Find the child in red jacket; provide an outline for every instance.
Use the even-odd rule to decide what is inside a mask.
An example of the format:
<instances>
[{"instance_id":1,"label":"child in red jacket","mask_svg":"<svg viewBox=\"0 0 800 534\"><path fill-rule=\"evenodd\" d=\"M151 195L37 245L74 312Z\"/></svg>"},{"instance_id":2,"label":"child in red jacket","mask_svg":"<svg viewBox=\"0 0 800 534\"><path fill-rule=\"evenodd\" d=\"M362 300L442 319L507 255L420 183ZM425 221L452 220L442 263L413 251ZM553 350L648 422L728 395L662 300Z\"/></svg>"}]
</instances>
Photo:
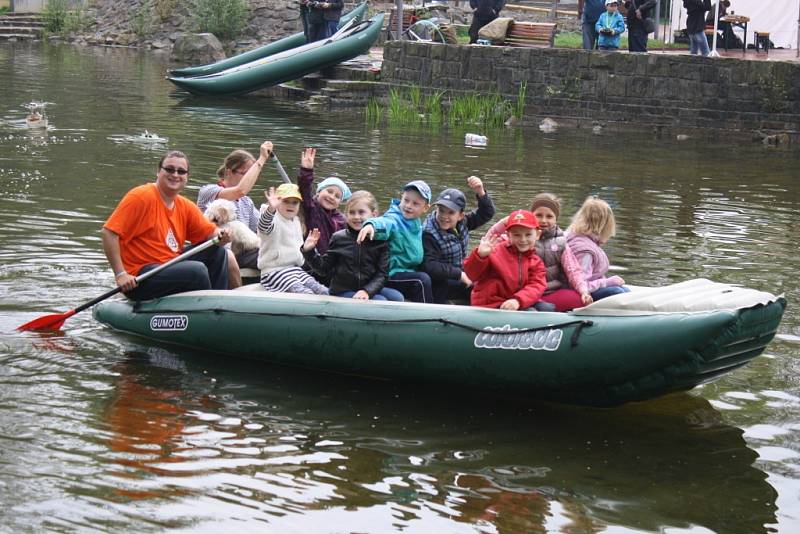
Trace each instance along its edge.
<instances>
[{"instance_id":1,"label":"child in red jacket","mask_svg":"<svg viewBox=\"0 0 800 534\"><path fill-rule=\"evenodd\" d=\"M516 210L509 215L506 227L507 241L490 232L482 238L480 244L464 262L464 271L475 284L471 296L471 305L509 310L525 310L533 307L543 294L547 286L546 279L546 270L542 261L536 254L534 246L540 234L539 225L534 214L526 210Z\"/></svg>"}]
</instances>

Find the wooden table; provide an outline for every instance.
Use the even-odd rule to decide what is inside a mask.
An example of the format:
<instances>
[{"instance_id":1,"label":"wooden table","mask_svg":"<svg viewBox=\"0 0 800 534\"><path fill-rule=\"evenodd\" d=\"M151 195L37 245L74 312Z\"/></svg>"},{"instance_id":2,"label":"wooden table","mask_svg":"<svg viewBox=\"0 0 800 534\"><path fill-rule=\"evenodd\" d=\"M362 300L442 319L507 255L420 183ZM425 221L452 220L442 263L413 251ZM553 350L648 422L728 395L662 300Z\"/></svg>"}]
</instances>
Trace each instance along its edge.
<instances>
[{"instance_id":1,"label":"wooden table","mask_svg":"<svg viewBox=\"0 0 800 534\"><path fill-rule=\"evenodd\" d=\"M742 41L743 43L743 54L746 50L747 27L750 19L746 16L736 15L732 14L720 17L719 21L728 24L732 27L738 27L743 29L744 33ZM725 38L723 41L725 50L727 51L729 47L729 34L725 31Z\"/></svg>"}]
</instances>

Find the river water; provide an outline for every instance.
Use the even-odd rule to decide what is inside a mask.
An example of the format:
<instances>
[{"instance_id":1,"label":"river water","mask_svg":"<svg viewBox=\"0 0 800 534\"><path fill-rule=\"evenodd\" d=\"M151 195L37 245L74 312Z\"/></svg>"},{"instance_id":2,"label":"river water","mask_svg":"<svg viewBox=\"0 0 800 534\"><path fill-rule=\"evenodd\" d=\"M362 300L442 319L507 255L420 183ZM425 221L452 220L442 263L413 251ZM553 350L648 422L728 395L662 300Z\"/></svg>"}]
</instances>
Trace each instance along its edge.
<instances>
[{"instance_id":1,"label":"river water","mask_svg":"<svg viewBox=\"0 0 800 534\"><path fill-rule=\"evenodd\" d=\"M157 56L127 50L0 43L0 478L0 531L86 531L301 532L800 532L800 317L797 288L800 194L799 153L695 138L683 142L646 133L614 133L400 129L368 127L357 112L312 116L289 104L256 98L222 101L178 98L163 77L165 66ZM664 284L701 276L787 295L789 306L778 336L763 355L741 370L689 393L608 410L486 399L464 392L420 390L169 349L119 334L94 322L89 311L70 318L59 336L17 332L15 327L38 316L70 309L114 286L101 249L98 229L126 190L153 178L157 159L167 147L186 151L193 167L187 195L193 199L231 148L256 150L263 139L272 139L285 167L295 168L303 145L318 146L318 173L337 173L355 187L373 190L383 206L407 179L426 179L435 190L463 183L470 173L483 177L501 212L528 205L536 191L555 191L564 199L563 226L587 194L600 194L614 206L620 231L608 247L614 270L632 284ZM26 130L22 103L47 100L50 129L41 133ZM482 151L463 147L466 132L488 134L490 144ZM253 196L280 179L268 166ZM166 144L138 139L144 129L169 139Z\"/></svg>"}]
</instances>

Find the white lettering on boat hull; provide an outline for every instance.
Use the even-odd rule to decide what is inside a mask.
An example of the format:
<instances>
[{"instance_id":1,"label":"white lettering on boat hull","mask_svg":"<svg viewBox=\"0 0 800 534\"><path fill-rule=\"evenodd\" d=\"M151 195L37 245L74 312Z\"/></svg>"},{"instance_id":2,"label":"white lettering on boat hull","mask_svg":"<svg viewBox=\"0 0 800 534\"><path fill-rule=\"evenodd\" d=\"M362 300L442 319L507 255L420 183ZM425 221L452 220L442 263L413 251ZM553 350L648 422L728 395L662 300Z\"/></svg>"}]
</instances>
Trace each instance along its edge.
<instances>
[{"instance_id":1,"label":"white lettering on boat hull","mask_svg":"<svg viewBox=\"0 0 800 534\"><path fill-rule=\"evenodd\" d=\"M559 348L563 335L562 329L552 329L532 331L526 331L515 328L508 325L501 327L485 327L483 332L476 334L474 342L474 346L478 348L495 349L526 350L539 350L554 351Z\"/></svg>"},{"instance_id":2,"label":"white lettering on boat hull","mask_svg":"<svg viewBox=\"0 0 800 534\"><path fill-rule=\"evenodd\" d=\"M150 321L150 329L153 331L183 331L187 329L188 325L188 317L185 315L154 315Z\"/></svg>"}]
</instances>

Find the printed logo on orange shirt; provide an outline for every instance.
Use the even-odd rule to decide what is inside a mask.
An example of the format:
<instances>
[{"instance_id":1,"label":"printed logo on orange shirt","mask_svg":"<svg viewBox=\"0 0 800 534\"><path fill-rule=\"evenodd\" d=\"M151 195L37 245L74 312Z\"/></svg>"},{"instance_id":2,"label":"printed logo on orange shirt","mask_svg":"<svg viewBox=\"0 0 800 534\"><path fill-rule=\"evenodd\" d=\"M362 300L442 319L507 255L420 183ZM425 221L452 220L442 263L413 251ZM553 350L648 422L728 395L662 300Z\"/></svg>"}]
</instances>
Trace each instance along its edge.
<instances>
[{"instance_id":1,"label":"printed logo on orange shirt","mask_svg":"<svg viewBox=\"0 0 800 534\"><path fill-rule=\"evenodd\" d=\"M179 247L176 239L171 228L168 231L165 242L168 248L174 252L179 252Z\"/></svg>"}]
</instances>

